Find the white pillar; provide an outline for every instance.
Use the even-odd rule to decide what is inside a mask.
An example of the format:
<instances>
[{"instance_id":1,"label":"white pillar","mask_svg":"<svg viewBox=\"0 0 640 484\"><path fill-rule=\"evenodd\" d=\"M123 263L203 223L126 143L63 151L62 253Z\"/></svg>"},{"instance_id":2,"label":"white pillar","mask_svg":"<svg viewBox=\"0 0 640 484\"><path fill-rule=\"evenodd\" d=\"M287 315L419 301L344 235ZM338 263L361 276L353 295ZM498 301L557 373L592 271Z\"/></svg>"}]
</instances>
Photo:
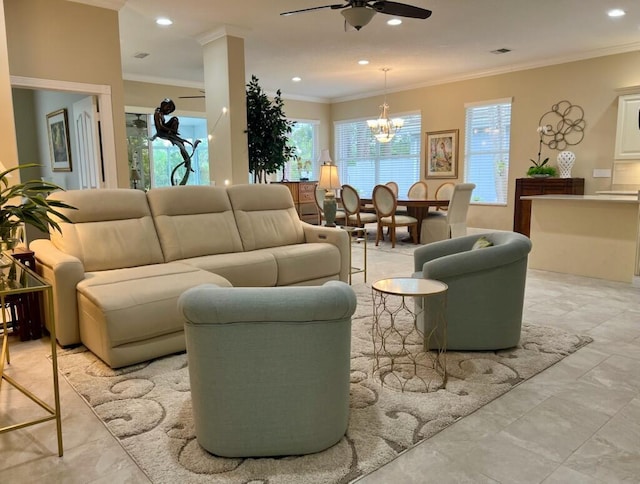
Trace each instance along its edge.
<instances>
[{"instance_id":1,"label":"white pillar","mask_svg":"<svg viewBox=\"0 0 640 484\"><path fill-rule=\"evenodd\" d=\"M247 136L245 72L244 63L244 39L240 37L237 30L225 27L199 38L203 50L206 111L210 137L209 144L210 183L220 186L226 184L245 184L249 182ZM228 109L227 115L221 115L224 107Z\"/></svg>"}]
</instances>

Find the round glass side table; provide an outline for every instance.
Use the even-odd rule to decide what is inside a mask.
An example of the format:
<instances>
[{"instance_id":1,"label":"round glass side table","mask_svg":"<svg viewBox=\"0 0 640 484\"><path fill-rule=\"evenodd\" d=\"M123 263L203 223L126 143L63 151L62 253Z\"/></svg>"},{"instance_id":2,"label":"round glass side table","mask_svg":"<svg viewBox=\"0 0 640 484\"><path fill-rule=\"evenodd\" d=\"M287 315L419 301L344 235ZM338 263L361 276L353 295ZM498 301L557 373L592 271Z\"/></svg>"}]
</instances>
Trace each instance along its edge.
<instances>
[{"instance_id":1,"label":"round glass side table","mask_svg":"<svg viewBox=\"0 0 640 484\"><path fill-rule=\"evenodd\" d=\"M374 363L373 374L382 384L408 391L430 392L445 388L447 382L446 359L446 296L448 287L444 282L420 278L390 278L377 281L372 285L373 313L373 322L372 335L374 351ZM427 303L436 305L428 314L436 319L426 335L418 322L421 316L426 317ZM422 298L421 303L417 303L416 298Z\"/></svg>"}]
</instances>

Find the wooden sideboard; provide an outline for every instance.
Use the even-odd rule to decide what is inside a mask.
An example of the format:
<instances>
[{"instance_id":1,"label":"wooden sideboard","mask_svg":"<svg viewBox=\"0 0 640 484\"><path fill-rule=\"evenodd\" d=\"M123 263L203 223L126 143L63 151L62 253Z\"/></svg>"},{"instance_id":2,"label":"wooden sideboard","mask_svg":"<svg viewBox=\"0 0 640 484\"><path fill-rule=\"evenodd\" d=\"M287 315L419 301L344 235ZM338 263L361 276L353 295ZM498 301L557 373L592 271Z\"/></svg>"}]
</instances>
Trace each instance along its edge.
<instances>
[{"instance_id":1,"label":"wooden sideboard","mask_svg":"<svg viewBox=\"0 0 640 484\"><path fill-rule=\"evenodd\" d=\"M293 181L291 182L277 182L288 187L292 195L296 209L297 210L301 220L309 223L316 224L318 223L318 211L315 202L315 187L318 182L316 181Z\"/></svg>"},{"instance_id":2,"label":"wooden sideboard","mask_svg":"<svg viewBox=\"0 0 640 484\"><path fill-rule=\"evenodd\" d=\"M548 178L520 178L516 180L513 230L528 236L530 235L531 209L531 200L521 200L521 196L548 195L561 194L584 195L584 178L560 178L550 177Z\"/></svg>"}]
</instances>

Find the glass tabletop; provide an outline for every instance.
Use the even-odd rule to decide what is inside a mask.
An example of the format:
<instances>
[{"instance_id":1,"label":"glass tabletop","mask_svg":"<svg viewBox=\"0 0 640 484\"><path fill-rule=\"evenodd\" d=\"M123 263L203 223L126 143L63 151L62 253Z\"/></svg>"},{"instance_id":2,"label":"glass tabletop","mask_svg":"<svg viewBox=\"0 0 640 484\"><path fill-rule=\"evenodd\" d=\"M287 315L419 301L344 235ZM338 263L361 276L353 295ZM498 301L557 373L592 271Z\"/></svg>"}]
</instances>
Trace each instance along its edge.
<instances>
[{"instance_id":1,"label":"glass tabletop","mask_svg":"<svg viewBox=\"0 0 640 484\"><path fill-rule=\"evenodd\" d=\"M448 287L445 283L435 280L420 278L387 278L375 282L371 287L378 292L402 296L423 296L441 293L447 291Z\"/></svg>"},{"instance_id":2,"label":"glass tabletop","mask_svg":"<svg viewBox=\"0 0 640 484\"><path fill-rule=\"evenodd\" d=\"M49 285L44 281L35 273L16 260L8 254L4 253L0 253L0 295L5 295L23 292L29 292L35 289L45 288Z\"/></svg>"}]
</instances>

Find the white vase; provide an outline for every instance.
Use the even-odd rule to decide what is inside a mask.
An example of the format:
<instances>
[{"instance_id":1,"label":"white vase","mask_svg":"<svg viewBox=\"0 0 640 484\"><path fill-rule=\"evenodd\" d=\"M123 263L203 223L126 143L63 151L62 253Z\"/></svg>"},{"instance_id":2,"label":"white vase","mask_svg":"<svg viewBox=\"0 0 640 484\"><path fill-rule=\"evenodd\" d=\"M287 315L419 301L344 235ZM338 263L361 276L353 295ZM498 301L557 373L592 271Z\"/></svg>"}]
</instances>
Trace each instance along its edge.
<instances>
[{"instance_id":1,"label":"white vase","mask_svg":"<svg viewBox=\"0 0 640 484\"><path fill-rule=\"evenodd\" d=\"M557 162L559 170L559 174L560 178L571 178L571 170L574 165L576 157L574 153L570 151L563 151L558 154L557 158Z\"/></svg>"}]
</instances>

